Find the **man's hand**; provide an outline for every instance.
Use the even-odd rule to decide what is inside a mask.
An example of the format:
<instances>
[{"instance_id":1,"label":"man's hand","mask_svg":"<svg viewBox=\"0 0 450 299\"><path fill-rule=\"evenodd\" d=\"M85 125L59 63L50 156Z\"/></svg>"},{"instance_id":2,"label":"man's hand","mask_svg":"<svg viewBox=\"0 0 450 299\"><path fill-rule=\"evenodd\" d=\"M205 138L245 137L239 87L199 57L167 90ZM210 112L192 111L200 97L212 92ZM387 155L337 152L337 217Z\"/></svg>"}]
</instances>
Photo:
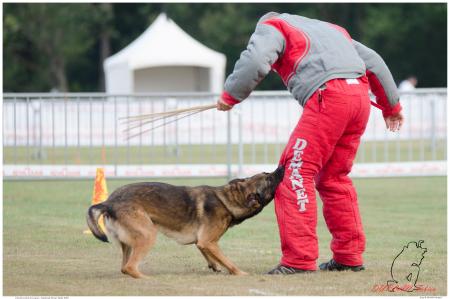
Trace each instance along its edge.
<instances>
[{"instance_id":1,"label":"man's hand","mask_svg":"<svg viewBox=\"0 0 450 299\"><path fill-rule=\"evenodd\" d=\"M400 111L398 114L392 115L384 118L385 120L387 130L388 129L393 132L398 131L400 130L403 124L404 120L403 114Z\"/></svg>"},{"instance_id":2,"label":"man's hand","mask_svg":"<svg viewBox=\"0 0 450 299\"><path fill-rule=\"evenodd\" d=\"M220 98L217 102L217 109L221 111L227 111L231 109L232 109L233 106L231 106L223 102L224 101Z\"/></svg>"}]
</instances>

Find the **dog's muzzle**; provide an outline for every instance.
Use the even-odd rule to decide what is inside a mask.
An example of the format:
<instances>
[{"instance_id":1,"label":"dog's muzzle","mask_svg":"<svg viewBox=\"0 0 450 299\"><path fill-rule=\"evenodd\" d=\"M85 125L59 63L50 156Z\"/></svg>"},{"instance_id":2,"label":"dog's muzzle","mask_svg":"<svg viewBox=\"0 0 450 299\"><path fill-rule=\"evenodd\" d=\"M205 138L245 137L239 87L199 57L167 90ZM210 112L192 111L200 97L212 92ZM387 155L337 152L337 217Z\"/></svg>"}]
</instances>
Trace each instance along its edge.
<instances>
[{"instance_id":1,"label":"dog's muzzle","mask_svg":"<svg viewBox=\"0 0 450 299\"><path fill-rule=\"evenodd\" d=\"M273 174L276 179L277 179L277 183L281 182L282 178L283 180L285 170L284 166L279 166L275 171Z\"/></svg>"}]
</instances>

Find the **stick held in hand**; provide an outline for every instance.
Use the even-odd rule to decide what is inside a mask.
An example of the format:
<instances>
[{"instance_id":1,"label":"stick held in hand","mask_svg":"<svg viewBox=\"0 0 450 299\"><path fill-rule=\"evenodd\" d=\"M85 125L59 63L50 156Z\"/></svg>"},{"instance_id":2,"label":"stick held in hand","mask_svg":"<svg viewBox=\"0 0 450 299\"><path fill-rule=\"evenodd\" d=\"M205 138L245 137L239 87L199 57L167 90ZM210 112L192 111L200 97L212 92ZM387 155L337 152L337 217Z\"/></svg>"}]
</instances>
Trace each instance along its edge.
<instances>
[{"instance_id":1,"label":"stick held in hand","mask_svg":"<svg viewBox=\"0 0 450 299\"><path fill-rule=\"evenodd\" d=\"M202 105L193 107L174 110L170 111L153 113L147 114L138 115L123 117L119 118L119 120L141 119L145 119L150 118L161 116L170 116L177 115L182 113L195 111L200 110L207 110L218 107L217 106L217 104L211 104L207 105Z\"/></svg>"},{"instance_id":2,"label":"stick held in hand","mask_svg":"<svg viewBox=\"0 0 450 299\"><path fill-rule=\"evenodd\" d=\"M127 140L140 136L153 130L174 122L197 113L212 109L217 107L217 104L210 104L208 105L204 105L187 108L180 109L169 111L138 115L123 117L119 118L122 122L123 125L129 126L122 131L127 134L126 139ZM162 119L163 123L156 126L152 126L151 128L143 130L142 129L145 125L152 124ZM132 130L139 129L139 132L132 134ZM169 121L166 120L171 117L178 117Z\"/></svg>"}]
</instances>

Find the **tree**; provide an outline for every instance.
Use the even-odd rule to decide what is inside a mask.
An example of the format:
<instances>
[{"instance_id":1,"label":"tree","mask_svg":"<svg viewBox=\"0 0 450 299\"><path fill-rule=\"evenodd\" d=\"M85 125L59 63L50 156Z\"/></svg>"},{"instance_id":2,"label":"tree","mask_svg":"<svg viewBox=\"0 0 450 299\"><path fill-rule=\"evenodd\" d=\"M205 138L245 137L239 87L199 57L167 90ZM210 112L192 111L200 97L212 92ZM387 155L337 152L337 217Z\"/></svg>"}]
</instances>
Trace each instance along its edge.
<instances>
[{"instance_id":1,"label":"tree","mask_svg":"<svg viewBox=\"0 0 450 299\"><path fill-rule=\"evenodd\" d=\"M447 74L446 70L447 60L447 51L446 47L447 39L447 8L445 4L371 4L367 10L367 18L363 28L362 41L376 50L386 61L394 75L395 80L399 81L410 75L418 76L419 86L432 87L432 86L441 87L447 85Z\"/></svg>"},{"instance_id":2,"label":"tree","mask_svg":"<svg viewBox=\"0 0 450 299\"><path fill-rule=\"evenodd\" d=\"M38 91L49 90L51 87L48 75L48 63L45 57L39 54L39 50L29 41L23 33L23 26L27 26L17 17L17 6L4 5L3 30L3 67L4 91Z\"/></svg>"},{"instance_id":3,"label":"tree","mask_svg":"<svg viewBox=\"0 0 450 299\"><path fill-rule=\"evenodd\" d=\"M241 52L246 46L258 19L268 11L287 12L336 23L347 29L354 39L361 41L378 52L385 60L397 81L410 74L418 76L420 86L446 86L447 74L446 68L447 60L447 8L445 3L395 3L383 4L361 3L274 3L102 3L98 4L84 3L67 4L13 3L4 3L3 30L4 91L47 91L53 88L63 91L89 91L104 90L103 62L105 58L119 51L140 35L154 20L160 12L164 12L189 34L207 46L226 55L227 59L226 73L230 73ZM285 89L282 82L274 73L269 75L257 89Z\"/></svg>"},{"instance_id":4,"label":"tree","mask_svg":"<svg viewBox=\"0 0 450 299\"><path fill-rule=\"evenodd\" d=\"M113 17L114 19L113 7L111 3L100 3L98 4L93 4L96 6L94 8L96 12L94 24L98 24L98 31L99 57L98 76L99 80L98 89L104 91L105 89L105 77L103 69L103 61L111 55L111 39L115 31L112 25Z\"/></svg>"},{"instance_id":5,"label":"tree","mask_svg":"<svg viewBox=\"0 0 450 299\"><path fill-rule=\"evenodd\" d=\"M69 61L78 60L92 45L94 40L90 33L91 29L90 23L92 12L88 4L9 4L6 6L20 6L11 9L15 12L14 16L8 16L20 24L17 32L27 40L21 46L30 43L42 56L43 54L48 63L48 67L38 73L45 74L45 71L49 72L50 84L53 87L64 92L69 90L67 75L67 65ZM19 51L26 51L26 49L19 49ZM13 29L10 27L5 27L5 29Z\"/></svg>"}]
</instances>

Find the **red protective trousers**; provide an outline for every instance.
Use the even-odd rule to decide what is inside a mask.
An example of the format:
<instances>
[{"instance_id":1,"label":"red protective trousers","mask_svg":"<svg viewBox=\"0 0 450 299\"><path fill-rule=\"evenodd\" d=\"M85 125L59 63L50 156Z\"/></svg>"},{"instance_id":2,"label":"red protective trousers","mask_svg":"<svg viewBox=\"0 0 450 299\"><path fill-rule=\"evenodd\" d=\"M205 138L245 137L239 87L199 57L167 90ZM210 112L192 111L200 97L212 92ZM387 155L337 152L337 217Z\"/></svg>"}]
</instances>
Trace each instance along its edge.
<instances>
[{"instance_id":1,"label":"red protective trousers","mask_svg":"<svg viewBox=\"0 0 450 299\"><path fill-rule=\"evenodd\" d=\"M348 175L350 171L360 143L360 139L365 130L370 112L370 101L366 76L356 79L336 79L328 81L323 88L316 91L306 103L301 117L289 140L280 160L280 165L285 165L285 175L275 194L275 209L279 228L282 253L281 264L307 270L316 270L318 255L318 242L316 233L317 219L317 209L315 191L318 191L323 203L323 214L328 228L332 235L331 248L335 261L349 266L362 265L362 254L365 248L365 236L362 227L355 189Z\"/></svg>"}]
</instances>

